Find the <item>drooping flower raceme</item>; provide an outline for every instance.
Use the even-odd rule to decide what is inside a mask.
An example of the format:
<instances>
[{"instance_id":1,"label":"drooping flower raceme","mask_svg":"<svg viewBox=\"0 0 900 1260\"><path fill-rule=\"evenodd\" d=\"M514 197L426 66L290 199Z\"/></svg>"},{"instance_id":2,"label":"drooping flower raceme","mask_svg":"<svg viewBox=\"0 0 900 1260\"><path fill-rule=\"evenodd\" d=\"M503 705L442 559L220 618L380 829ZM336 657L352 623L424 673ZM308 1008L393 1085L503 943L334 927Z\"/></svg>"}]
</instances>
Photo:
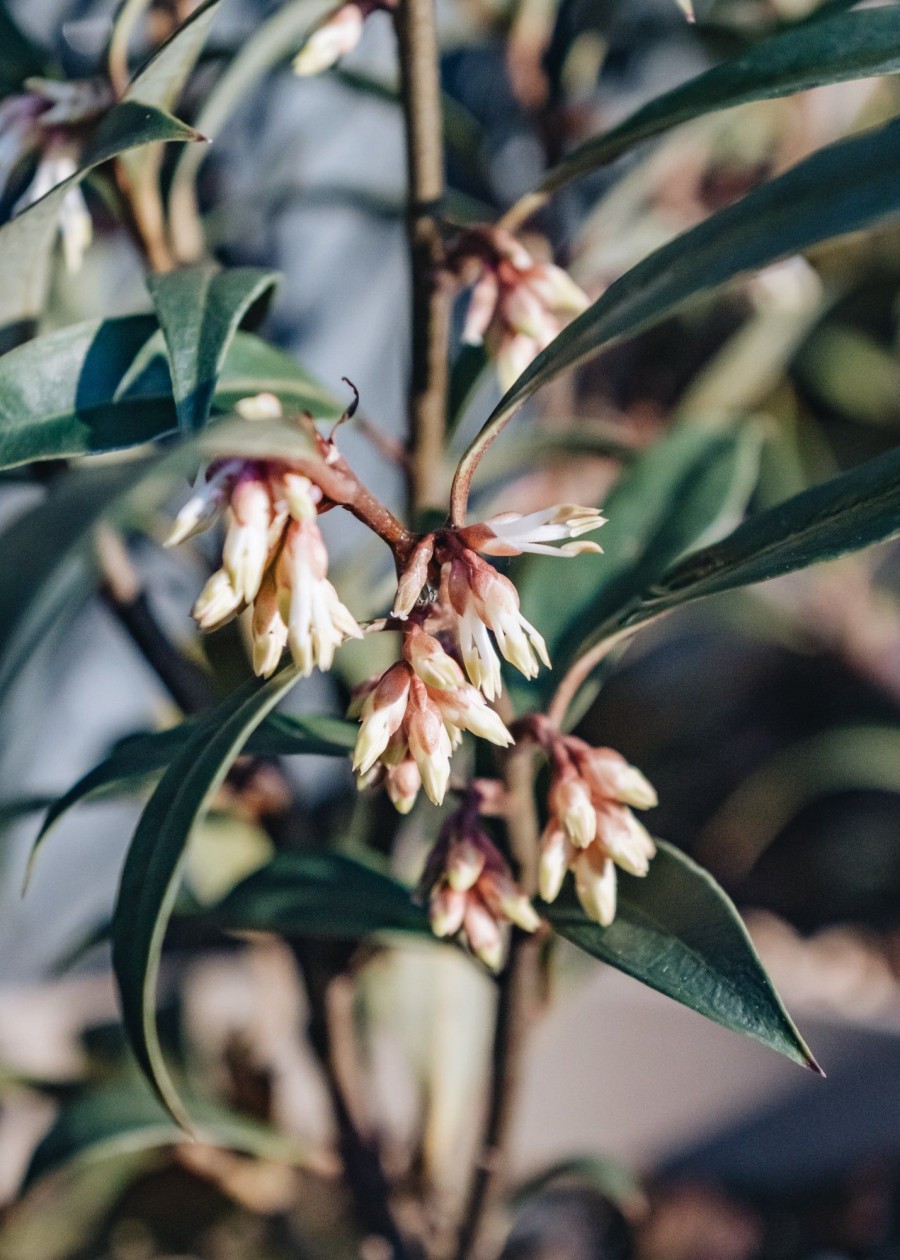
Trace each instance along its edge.
<instances>
[{"instance_id":1,"label":"drooping flower raceme","mask_svg":"<svg viewBox=\"0 0 900 1260\"><path fill-rule=\"evenodd\" d=\"M167 544L172 546L209 527L223 515L227 523L221 566L210 578L191 611L202 630L214 630L252 606L253 665L256 673L266 678L274 672L286 647L302 675L331 668L336 648L346 639L363 633L327 578L328 555L317 521L323 492L303 474L281 459L220 459L207 467L204 483L178 514ZM261 396L243 409L248 415L281 415L277 399Z\"/></svg>"},{"instance_id":2,"label":"drooping flower raceme","mask_svg":"<svg viewBox=\"0 0 900 1260\"><path fill-rule=\"evenodd\" d=\"M487 705L481 694L467 682L459 666L435 638L413 623L404 630L402 659L358 690L349 712L361 720L352 765L367 784L374 767L380 766L393 802L400 812L407 813L415 800L420 783L434 804L442 803L449 782L451 754L466 730L503 748L513 740L498 714Z\"/></svg>"},{"instance_id":3,"label":"drooping flower raceme","mask_svg":"<svg viewBox=\"0 0 900 1260\"><path fill-rule=\"evenodd\" d=\"M464 272L466 263L475 258L481 266L472 291L463 333L463 343L475 345L485 344L496 361L502 387L507 390L540 351L546 347L572 319L588 306L588 298L564 270L551 263L536 261L509 231L495 227L477 227L463 234L458 250L457 267Z\"/></svg>"},{"instance_id":4,"label":"drooping flower raceme","mask_svg":"<svg viewBox=\"0 0 900 1260\"><path fill-rule=\"evenodd\" d=\"M510 926L515 925L527 932L536 932L542 920L513 876L510 867L484 830L474 809L466 802L448 821L430 856L420 886L420 895L427 900L432 931L440 938L456 937L491 970L498 971L503 964Z\"/></svg>"},{"instance_id":5,"label":"drooping flower raceme","mask_svg":"<svg viewBox=\"0 0 900 1260\"><path fill-rule=\"evenodd\" d=\"M568 871L573 871L577 896L588 917L607 927L615 918L617 893L616 866L636 876L645 876L656 850L653 840L629 807L650 808L658 802L654 789L642 774L613 749L592 747L577 737L555 734L549 740L552 772L548 801L550 817L540 843L539 885L541 896L547 903L556 900Z\"/></svg>"},{"instance_id":6,"label":"drooping flower raceme","mask_svg":"<svg viewBox=\"0 0 900 1260\"><path fill-rule=\"evenodd\" d=\"M0 193L6 188L25 159L37 157L37 164L30 181L16 202L14 211L24 209L75 173L86 126L98 120L115 103L109 83L99 78L62 82L33 78L26 81L26 92L6 99L0 105ZM92 237L91 219L80 188L75 185L67 190L60 209L59 223L67 269L77 271Z\"/></svg>"},{"instance_id":7,"label":"drooping flower raceme","mask_svg":"<svg viewBox=\"0 0 900 1260\"><path fill-rule=\"evenodd\" d=\"M439 608L454 615L459 650L470 681L491 701L502 692L500 656L529 678L536 676L541 665L550 666L546 645L538 630L521 613L518 593L513 583L480 557L477 552L507 557L525 552L566 557L602 550L595 542L580 537L606 524L598 510L565 503L527 515L508 512L458 530L442 530L419 541L400 580L392 616L401 620L409 616L428 581L431 567L439 570Z\"/></svg>"}]
</instances>

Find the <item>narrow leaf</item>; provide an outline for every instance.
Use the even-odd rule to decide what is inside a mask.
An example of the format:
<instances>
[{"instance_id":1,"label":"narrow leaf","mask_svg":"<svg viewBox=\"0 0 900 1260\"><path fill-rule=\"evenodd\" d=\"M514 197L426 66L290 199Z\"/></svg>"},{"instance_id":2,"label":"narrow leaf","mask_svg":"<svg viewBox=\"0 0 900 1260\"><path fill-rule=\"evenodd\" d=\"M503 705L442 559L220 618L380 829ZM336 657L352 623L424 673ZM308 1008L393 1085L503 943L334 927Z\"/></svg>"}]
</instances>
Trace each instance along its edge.
<instances>
[{"instance_id":1,"label":"narrow leaf","mask_svg":"<svg viewBox=\"0 0 900 1260\"><path fill-rule=\"evenodd\" d=\"M540 387L567 369L582 363L608 344L651 326L699 294L713 290L742 273L757 269L823 240L873 225L900 212L900 118L883 126L823 148L782 175L766 183L657 250L627 272L541 352L507 392L463 456L457 475L458 483L470 474L485 447L492 442L520 406Z\"/></svg>"},{"instance_id":2,"label":"narrow leaf","mask_svg":"<svg viewBox=\"0 0 900 1260\"><path fill-rule=\"evenodd\" d=\"M723 541L693 553L668 571L627 621L631 623L706 596L769 579L844 555L900 535L900 451L895 450L869 461L836 478L812 488L746 520Z\"/></svg>"},{"instance_id":3,"label":"narrow leaf","mask_svg":"<svg viewBox=\"0 0 900 1260\"><path fill-rule=\"evenodd\" d=\"M670 844L658 842L658 852L645 879L619 872L619 903L615 921L606 929L587 919L572 895L548 908L546 912L556 932L586 952L729 1029L746 1034L804 1066L822 1072L791 1019L761 963L741 919L729 898L708 873Z\"/></svg>"},{"instance_id":4,"label":"narrow leaf","mask_svg":"<svg viewBox=\"0 0 900 1260\"><path fill-rule=\"evenodd\" d=\"M0 291L0 328L38 316L42 308L49 274L50 259L60 211L67 192L78 185L96 166L134 148L156 142L189 141L200 138L194 130L160 110L127 100L114 108L99 127L83 157L78 171L0 228L0 272L3 276L3 285Z\"/></svg>"},{"instance_id":5,"label":"narrow leaf","mask_svg":"<svg viewBox=\"0 0 900 1260\"><path fill-rule=\"evenodd\" d=\"M895 73L900 69L900 11L894 6L839 14L810 24L800 25L758 44L736 58L724 62L651 101L608 132L584 142L547 173L533 194L522 200L530 209L575 179L603 167L640 142L703 115L755 101L781 97L831 83Z\"/></svg>"},{"instance_id":6,"label":"narrow leaf","mask_svg":"<svg viewBox=\"0 0 900 1260\"><path fill-rule=\"evenodd\" d=\"M178 426L163 338L151 316L132 316L77 324L38 337L0 357L0 469L40 460L112 451L138 445L172 433ZM342 407L287 356L249 333L236 333L220 371L213 406L216 411L230 411L239 399L260 392L274 393L290 411L310 411L319 418L337 418Z\"/></svg>"},{"instance_id":7,"label":"narrow leaf","mask_svg":"<svg viewBox=\"0 0 900 1260\"><path fill-rule=\"evenodd\" d=\"M180 754L173 760L144 811L128 851L115 910L112 931L113 966L119 990L126 1033L138 1063L169 1113L182 1127L191 1128L190 1118L165 1064L156 1026L156 991L162 943L178 890L180 871L191 829L202 817L250 735L297 681L297 670L288 666L264 684L255 680L239 690L202 721Z\"/></svg>"},{"instance_id":8,"label":"narrow leaf","mask_svg":"<svg viewBox=\"0 0 900 1260\"><path fill-rule=\"evenodd\" d=\"M106 758L81 777L64 795L50 803L39 834L34 844L29 865L30 870L44 841L52 829L67 812L81 802L135 791L151 777L163 771L184 749L197 730L197 720L189 720L163 731L141 733L119 741ZM298 716L287 714L271 714L247 742L245 751L259 756L300 755L346 756L354 745L358 728L355 723L341 719L319 716Z\"/></svg>"},{"instance_id":9,"label":"narrow leaf","mask_svg":"<svg viewBox=\"0 0 900 1260\"><path fill-rule=\"evenodd\" d=\"M393 879L353 859L334 853L282 852L235 887L216 907L204 912L203 918L225 929L244 931L267 931L281 934L344 939L369 935L376 932L395 931L430 934L427 911L412 902L409 890Z\"/></svg>"},{"instance_id":10,"label":"narrow leaf","mask_svg":"<svg viewBox=\"0 0 900 1260\"><path fill-rule=\"evenodd\" d=\"M173 110L196 63L223 0L204 0L153 55L135 75L125 95L125 100L147 104L163 110Z\"/></svg>"},{"instance_id":11,"label":"narrow leaf","mask_svg":"<svg viewBox=\"0 0 900 1260\"><path fill-rule=\"evenodd\" d=\"M51 1128L35 1149L24 1178L23 1191L42 1178L63 1169L79 1168L89 1163L185 1142L185 1134L172 1120L145 1085L136 1083L110 1086L84 1093L62 1106ZM309 1162L309 1153L297 1142L247 1117L204 1099L190 1098L190 1108L200 1138L213 1145L261 1157L294 1164Z\"/></svg>"},{"instance_id":12,"label":"narrow leaf","mask_svg":"<svg viewBox=\"0 0 900 1260\"><path fill-rule=\"evenodd\" d=\"M518 566L515 578L526 616L542 629L557 676L568 664L590 630L605 623L608 617L643 593L677 557L709 535L722 520L726 529L742 514L755 484L759 465L760 435L756 426L747 426L733 434L681 426L631 463L603 506L609 522L598 535L605 553L561 560L531 556ZM555 687L555 675L543 672L533 684L516 684L516 690L540 707Z\"/></svg>"},{"instance_id":13,"label":"narrow leaf","mask_svg":"<svg viewBox=\"0 0 900 1260\"><path fill-rule=\"evenodd\" d=\"M187 433L199 431L206 424L225 358L238 327L252 305L272 292L279 279L277 273L249 267L221 269L211 263L172 272L150 275L147 283L166 342L180 427Z\"/></svg>"}]
</instances>

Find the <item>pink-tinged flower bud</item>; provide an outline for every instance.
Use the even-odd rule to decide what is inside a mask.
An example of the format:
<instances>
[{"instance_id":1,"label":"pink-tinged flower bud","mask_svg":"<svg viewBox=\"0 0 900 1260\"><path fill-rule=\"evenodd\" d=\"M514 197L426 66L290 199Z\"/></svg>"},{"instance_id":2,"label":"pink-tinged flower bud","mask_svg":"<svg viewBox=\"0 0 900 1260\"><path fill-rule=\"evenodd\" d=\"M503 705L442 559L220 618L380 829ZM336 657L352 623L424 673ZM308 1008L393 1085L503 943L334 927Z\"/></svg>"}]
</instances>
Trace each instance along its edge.
<instances>
[{"instance_id":1,"label":"pink-tinged flower bud","mask_svg":"<svg viewBox=\"0 0 900 1260\"><path fill-rule=\"evenodd\" d=\"M352 689L348 706L346 712L346 718L357 719L361 717L366 701L380 681L381 675L375 675Z\"/></svg>"},{"instance_id":2,"label":"pink-tinged flower bud","mask_svg":"<svg viewBox=\"0 0 900 1260\"><path fill-rule=\"evenodd\" d=\"M271 567L264 576L254 603L251 627L253 644L253 667L257 676L269 678L278 667L288 641L288 628L279 612L276 585Z\"/></svg>"},{"instance_id":3,"label":"pink-tinged flower bud","mask_svg":"<svg viewBox=\"0 0 900 1260\"><path fill-rule=\"evenodd\" d=\"M405 717L409 695L411 674L408 666L404 663L399 663L387 670L365 702L362 711L362 720L354 751L353 769L365 774L375 763L386 749L391 737L400 727Z\"/></svg>"},{"instance_id":4,"label":"pink-tinged flower bud","mask_svg":"<svg viewBox=\"0 0 900 1260\"><path fill-rule=\"evenodd\" d=\"M228 528L223 549L223 566L237 592L248 603L254 599L259 588L269 555L268 531L272 520L272 504L267 485L251 468L239 477L231 493L230 506L233 518Z\"/></svg>"},{"instance_id":5,"label":"pink-tinged flower bud","mask_svg":"<svg viewBox=\"0 0 900 1260\"><path fill-rule=\"evenodd\" d=\"M548 903L555 901L563 885L566 874L577 852L565 831L554 817L549 823L542 836L540 844L539 875L539 890L541 898Z\"/></svg>"},{"instance_id":6,"label":"pink-tinged flower bud","mask_svg":"<svg viewBox=\"0 0 900 1260\"><path fill-rule=\"evenodd\" d=\"M537 263L530 271L527 282L529 288L548 310L558 314L577 315L586 309L589 304L589 299L582 289L574 282L564 269L549 263Z\"/></svg>"},{"instance_id":7,"label":"pink-tinged flower bud","mask_svg":"<svg viewBox=\"0 0 900 1260\"><path fill-rule=\"evenodd\" d=\"M240 595L234 588L227 573L220 569L213 573L201 592L192 609L192 615L202 630L209 631L219 628L233 618L242 606L243 601Z\"/></svg>"},{"instance_id":8,"label":"pink-tinged flower bud","mask_svg":"<svg viewBox=\"0 0 900 1260\"><path fill-rule=\"evenodd\" d=\"M497 916L507 920L529 933L537 931L541 924L541 918L529 900L512 878L503 872L487 871L478 882L478 892L490 910Z\"/></svg>"},{"instance_id":9,"label":"pink-tinged flower bud","mask_svg":"<svg viewBox=\"0 0 900 1260\"><path fill-rule=\"evenodd\" d=\"M470 949L491 971L498 972L502 966L504 955L504 942L501 927L489 910L477 897L469 895L466 904L463 925Z\"/></svg>"},{"instance_id":10,"label":"pink-tinged flower bud","mask_svg":"<svg viewBox=\"0 0 900 1260\"><path fill-rule=\"evenodd\" d=\"M405 620L416 606L428 581L428 574L434 550L434 534L429 534L422 538L413 549L409 560L400 577L391 616L400 620Z\"/></svg>"},{"instance_id":11,"label":"pink-tinged flower bud","mask_svg":"<svg viewBox=\"0 0 900 1260\"><path fill-rule=\"evenodd\" d=\"M649 862L656 852L655 844L647 831L626 806L605 802L597 810L597 831L598 839L606 853L618 866L636 876L645 876L649 868Z\"/></svg>"},{"instance_id":12,"label":"pink-tinged flower bud","mask_svg":"<svg viewBox=\"0 0 900 1260\"><path fill-rule=\"evenodd\" d=\"M508 747L515 741L495 710L491 709L478 691L464 682L461 687L453 690L431 692L431 697L438 708L445 723L460 730L465 730L500 747Z\"/></svg>"},{"instance_id":13,"label":"pink-tinged flower bud","mask_svg":"<svg viewBox=\"0 0 900 1260\"><path fill-rule=\"evenodd\" d=\"M496 354L496 361L498 376L501 388L504 392L508 391L537 356L542 347L538 340L526 334L520 333L511 334L504 332L500 338Z\"/></svg>"},{"instance_id":14,"label":"pink-tinged flower bud","mask_svg":"<svg viewBox=\"0 0 900 1260\"><path fill-rule=\"evenodd\" d=\"M588 781L595 792L603 797L642 809L655 807L659 803L656 791L641 772L627 763L624 757L613 750L602 748L593 749L586 745L577 754L580 771Z\"/></svg>"},{"instance_id":15,"label":"pink-tinged flower bud","mask_svg":"<svg viewBox=\"0 0 900 1260\"><path fill-rule=\"evenodd\" d=\"M235 405L235 411L242 418L251 422L271 422L282 418L283 412L281 403L277 396L268 392L263 392L240 399Z\"/></svg>"},{"instance_id":16,"label":"pink-tinged flower bud","mask_svg":"<svg viewBox=\"0 0 900 1260\"><path fill-rule=\"evenodd\" d=\"M482 689L489 699L494 699L501 689L499 663L485 630L493 631L501 654L527 677L535 677L539 668L537 657L549 667L549 659L543 638L520 612L518 595L513 584L467 548L450 562L447 580L447 591L450 602L459 619L457 626L461 653L471 681Z\"/></svg>"},{"instance_id":17,"label":"pink-tinged flower bud","mask_svg":"<svg viewBox=\"0 0 900 1260\"><path fill-rule=\"evenodd\" d=\"M496 314L500 292L499 281L495 271L487 269L474 286L471 295L462 334L462 341L464 345L478 346L482 344L488 328Z\"/></svg>"},{"instance_id":18,"label":"pink-tinged flower bud","mask_svg":"<svg viewBox=\"0 0 900 1260\"><path fill-rule=\"evenodd\" d=\"M293 68L296 74L303 76L315 75L331 67L356 47L361 39L364 22L364 16L359 4L349 3L338 8L314 29L293 61Z\"/></svg>"},{"instance_id":19,"label":"pink-tinged flower bud","mask_svg":"<svg viewBox=\"0 0 900 1260\"><path fill-rule=\"evenodd\" d=\"M411 680L409 704L405 727L409 750L418 767L424 789L430 800L438 806L442 803L449 782L450 772L451 743L437 707L428 697L423 683L415 675Z\"/></svg>"},{"instance_id":20,"label":"pink-tinged flower bud","mask_svg":"<svg viewBox=\"0 0 900 1260\"><path fill-rule=\"evenodd\" d=\"M566 542L558 548L548 544L565 539L576 539L580 535L598 529L607 521L596 509L582 507L578 505L562 504L523 516L516 513L506 513L490 518L476 530L487 535L485 539L474 544L483 553L493 555L516 555L526 552L555 556L570 557L587 552L600 553L602 549L592 541Z\"/></svg>"},{"instance_id":21,"label":"pink-tinged flower bud","mask_svg":"<svg viewBox=\"0 0 900 1260\"><path fill-rule=\"evenodd\" d=\"M574 845L583 849L590 845L596 836L597 822L596 813L588 790L583 780L575 776L555 780L551 787L549 799L552 812L560 821L566 833Z\"/></svg>"},{"instance_id":22,"label":"pink-tinged flower bud","mask_svg":"<svg viewBox=\"0 0 900 1260\"><path fill-rule=\"evenodd\" d=\"M436 937L443 938L453 936L462 929L467 907L467 897L465 892L455 890L445 885L434 888L431 897L429 907L429 917L431 929Z\"/></svg>"},{"instance_id":23,"label":"pink-tinged flower bud","mask_svg":"<svg viewBox=\"0 0 900 1260\"><path fill-rule=\"evenodd\" d=\"M616 910L617 883L614 863L603 855L597 846L591 846L576 855L573 864L576 892L579 901L586 915L602 926L609 926L615 918Z\"/></svg>"},{"instance_id":24,"label":"pink-tinged flower bud","mask_svg":"<svg viewBox=\"0 0 900 1260\"><path fill-rule=\"evenodd\" d=\"M387 768L385 779L385 787L389 797L396 810L403 815L409 814L414 805L421 787L421 777L415 762L406 756L402 761Z\"/></svg>"},{"instance_id":25,"label":"pink-tinged flower bud","mask_svg":"<svg viewBox=\"0 0 900 1260\"><path fill-rule=\"evenodd\" d=\"M296 521L314 521L318 513L318 504L322 497L321 491L306 476L286 470L282 474L280 480L289 515Z\"/></svg>"},{"instance_id":26,"label":"pink-tinged flower bud","mask_svg":"<svg viewBox=\"0 0 900 1260\"><path fill-rule=\"evenodd\" d=\"M462 670L453 658L446 653L437 639L425 632L418 626L412 626L404 635L404 654L421 680L430 687L442 690L457 688L466 684Z\"/></svg>"},{"instance_id":27,"label":"pink-tinged flower bud","mask_svg":"<svg viewBox=\"0 0 900 1260\"><path fill-rule=\"evenodd\" d=\"M445 876L450 887L458 891L467 891L475 885L484 870L486 857L484 850L468 836L461 836L451 845L445 865Z\"/></svg>"},{"instance_id":28,"label":"pink-tinged flower bud","mask_svg":"<svg viewBox=\"0 0 900 1260\"><path fill-rule=\"evenodd\" d=\"M175 546L210 527L225 509L231 488L241 468L241 460L227 460L209 470L206 481L191 497L179 512L165 543L166 547Z\"/></svg>"},{"instance_id":29,"label":"pink-tinged flower bud","mask_svg":"<svg viewBox=\"0 0 900 1260\"><path fill-rule=\"evenodd\" d=\"M544 304L527 283L520 283L511 288L502 302L503 317L513 332L542 343L554 336L557 329Z\"/></svg>"},{"instance_id":30,"label":"pink-tinged flower bud","mask_svg":"<svg viewBox=\"0 0 900 1260\"><path fill-rule=\"evenodd\" d=\"M292 521L287 527L284 544L276 565L279 610L288 627L289 634L288 643L294 662L305 677L316 667L324 671L330 668L337 648L347 637L362 637L362 630L338 597L334 588L325 576L327 569L327 553L318 526L312 521Z\"/></svg>"}]
</instances>

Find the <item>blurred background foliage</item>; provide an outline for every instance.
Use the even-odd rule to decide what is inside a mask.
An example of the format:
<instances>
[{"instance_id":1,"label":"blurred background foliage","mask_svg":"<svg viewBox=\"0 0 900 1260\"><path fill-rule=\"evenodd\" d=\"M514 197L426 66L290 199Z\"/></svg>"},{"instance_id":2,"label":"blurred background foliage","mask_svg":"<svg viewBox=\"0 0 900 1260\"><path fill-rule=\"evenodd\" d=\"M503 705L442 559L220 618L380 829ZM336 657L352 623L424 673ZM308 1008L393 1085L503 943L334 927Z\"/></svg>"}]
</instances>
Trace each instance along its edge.
<instances>
[{"instance_id":1,"label":"blurred background foliage","mask_svg":"<svg viewBox=\"0 0 900 1260\"><path fill-rule=\"evenodd\" d=\"M617 747L660 791L652 827L709 868L749 916L760 951L830 1071L828 1085L796 1083L789 1066L719 1050L720 1035L594 971L563 946L553 962L554 995L581 1015L550 1027L528 1067L538 1094L547 1073L564 1074L567 1103L534 1103L521 1124L513 1163L522 1186L504 1214L506 1257L639 1257L656 1260L900 1255L900 994L900 568L892 545L694 606L645 631L612 669L578 729L592 742ZM189 1084L228 1103L208 1124L229 1150L179 1141L127 1064L102 943L114 879L136 813L126 801L86 806L52 838L54 869L20 905L18 883L35 827L28 808L65 790L123 734L167 724L173 711L103 610L91 606L41 646L4 722L2 1033L0 1037L0 1255L6 1260L337 1257L357 1252L335 1166L328 1108L287 951L266 937L236 940L192 919L191 906L211 903L272 855L252 809L215 812L192 843L185 904L172 932L163 989L163 1033ZM228 0L204 51L179 115L216 131L212 148L167 155L165 171L187 244L203 239L222 262L276 267L285 277L264 329L336 394L343 374L361 389L365 422L346 434L347 455L389 500L402 488L390 445L402 436L407 348L402 135L388 20L375 16L358 51L320 82L298 82L285 67L298 38L289 9ZM900 228L893 224L828 243L693 305L546 388L485 464L477 507L526 509L561 500L611 504L611 490L674 426L743 425L749 462L734 520L895 447L900 426ZM570 148L692 74L818 14L801 0L717 0L699 5L694 26L670 0L449 0L440 7L451 216L463 222L501 214ZM363 1033L354 1089L402 1191L401 1211L416 1219L425 1187L440 1186L427 1226L440 1240L474 1146L489 1031L490 985L445 949L392 939L391 948L333 946L355 977L340 1017ZM739 107L680 127L558 195L529 225L537 251L543 238L591 297L653 249L820 146L897 113L899 85L890 76ZM30 3L8 8L23 33L0 38L2 91L53 63L72 76L94 72L112 21L108 3ZM76 283L59 267L42 329L147 308L139 263L108 209L109 190L98 176L87 187L98 236ZM345 849L365 839L348 777L330 761L292 762L309 836L342 835ZM209 557L200 547L186 568L148 542L137 553L156 612L180 643L189 638L185 608ZM464 352L455 373L460 449L500 392L478 354ZM578 593L578 560L557 581L517 566L525 611L537 621ZM382 558L356 537L338 558L338 576L370 572L373 610L384 601ZM35 496L29 477L13 471L0 482L0 512L9 519ZM149 48L188 10L173 0L153 7L141 38ZM255 83L228 85L229 66L267 31ZM397 821L377 806L369 839L387 852ZM226 633L205 646L225 678L237 657ZM338 698L314 680L297 707L326 709ZM375 666L349 652L338 686L346 688ZM684 1089L689 1118L668 1116L659 1091ZM596 1048L567 1070L559 1054L581 1037ZM656 1094L641 1074L647 1045L655 1047ZM589 1116L589 1138L569 1132L580 1108ZM544 1168L533 1137L549 1129ZM613 511L604 547L615 556Z\"/></svg>"}]
</instances>

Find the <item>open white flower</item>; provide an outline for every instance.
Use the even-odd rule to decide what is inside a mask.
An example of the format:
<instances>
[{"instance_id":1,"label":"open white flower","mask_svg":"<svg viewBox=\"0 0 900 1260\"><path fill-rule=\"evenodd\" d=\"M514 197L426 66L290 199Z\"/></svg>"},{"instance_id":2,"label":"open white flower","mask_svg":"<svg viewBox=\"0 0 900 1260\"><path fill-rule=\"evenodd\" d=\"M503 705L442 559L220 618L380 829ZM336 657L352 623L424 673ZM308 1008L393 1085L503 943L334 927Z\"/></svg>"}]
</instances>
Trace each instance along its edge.
<instances>
[{"instance_id":1,"label":"open white flower","mask_svg":"<svg viewBox=\"0 0 900 1260\"><path fill-rule=\"evenodd\" d=\"M593 541L565 541L562 546L555 547L548 544L561 541L579 539L581 535L597 530L607 522L598 510L572 504L561 504L525 515L512 512L496 515L483 523L483 529L489 532L484 542L478 544L478 551L494 556L517 555L526 552L555 556L573 556L585 553L602 553L602 548Z\"/></svg>"}]
</instances>

